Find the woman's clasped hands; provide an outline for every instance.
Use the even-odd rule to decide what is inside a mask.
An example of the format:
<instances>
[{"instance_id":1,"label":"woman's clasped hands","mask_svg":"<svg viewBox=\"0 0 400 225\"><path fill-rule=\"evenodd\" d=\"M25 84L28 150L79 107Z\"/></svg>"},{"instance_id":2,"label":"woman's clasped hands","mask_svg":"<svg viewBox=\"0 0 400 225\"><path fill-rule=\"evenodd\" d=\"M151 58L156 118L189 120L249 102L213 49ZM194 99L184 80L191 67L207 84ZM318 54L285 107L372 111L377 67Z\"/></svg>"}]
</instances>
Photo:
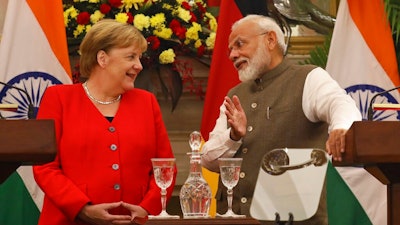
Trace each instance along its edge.
<instances>
[{"instance_id":1,"label":"woman's clasped hands","mask_svg":"<svg viewBox=\"0 0 400 225\"><path fill-rule=\"evenodd\" d=\"M140 206L127 203L120 201L122 202L108 203L96 204L94 205L88 204L83 207L78 216L82 220L88 223L98 225L114 225L137 224L144 224L148 219L148 215L147 211ZM109 211L110 210L121 206L127 209L131 212L131 215L118 215L110 214Z\"/></svg>"}]
</instances>

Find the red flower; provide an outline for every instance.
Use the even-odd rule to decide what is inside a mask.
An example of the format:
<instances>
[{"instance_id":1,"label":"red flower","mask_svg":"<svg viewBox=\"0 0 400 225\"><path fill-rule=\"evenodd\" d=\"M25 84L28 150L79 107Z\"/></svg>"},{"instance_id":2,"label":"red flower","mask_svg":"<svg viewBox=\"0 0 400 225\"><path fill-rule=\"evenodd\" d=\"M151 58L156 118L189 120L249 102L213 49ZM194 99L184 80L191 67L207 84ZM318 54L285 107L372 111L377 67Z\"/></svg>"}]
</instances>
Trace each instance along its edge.
<instances>
[{"instance_id":1,"label":"red flower","mask_svg":"<svg viewBox=\"0 0 400 225\"><path fill-rule=\"evenodd\" d=\"M133 24L134 17L133 16L131 13L132 12L127 12L128 19L127 22L129 24Z\"/></svg>"},{"instance_id":2,"label":"red flower","mask_svg":"<svg viewBox=\"0 0 400 225\"><path fill-rule=\"evenodd\" d=\"M196 4L199 10L202 14L206 13L207 10L206 9L200 2L197 2Z\"/></svg>"},{"instance_id":3,"label":"red flower","mask_svg":"<svg viewBox=\"0 0 400 225\"><path fill-rule=\"evenodd\" d=\"M173 31L176 36L180 39L185 39L186 35L186 33L187 29L184 27L179 27L179 28L174 31Z\"/></svg>"},{"instance_id":4,"label":"red flower","mask_svg":"<svg viewBox=\"0 0 400 225\"><path fill-rule=\"evenodd\" d=\"M191 8L191 7L188 2L182 2L181 6L185 9L188 10L192 9Z\"/></svg>"},{"instance_id":5,"label":"red flower","mask_svg":"<svg viewBox=\"0 0 400 225\"><path fill-rule=\"evenodd\" d=\"M119 8L123 4L121 0L108 0L108 1L112 7L117 8Z\"/></svg>"},{"instance_id":6,"label":"red flower","mask_svg":"<svg viewBox=\"0 0 400 225\"><path fill-rule=\"evenodd\" d=\"M153 50L157 50L160 46L160 39L159 41L158 37L154 36L150 36L146 38L147 42L148 42L151 49Z\"/></svg>"},{"instance_id":7,"label":"red flower","mask_svg":"<svg viewBox=\"0 0 400 225\"><path fill-rule=\"evenodd\" d=\"M169 25L169 26L175 35L180 39L184 39L186 34L186 28L181 26L180 22L178 20L174 19L173 19Z\"/></svg>"},{"instance_id":8,"label":"red flower","mask_svg":"<svg viewBox=\"0 0 400 225\"><path fill-rule=\"evenodd\" d=\"M205 47L206 46L202 45L197 49L197 56L201 57L202 56L203 56L205 51Z\"/></svg>"},{"instance_id":9,"label":"red flower","mask_svg":"<svg viewBox=\"0 0 400 225\"><path fill-rule=\"evenodd\" d=\"M100 12L104 14L108 14L110 12L111 8L111 6L105 3L104 3L100 5Z\"/></svg>"},{"instance_id":10,"label":"red flower","mask_svg":"<svg viewBox=\"0 0 400 225\"><path fill-rule=\"evenodd\" d=\"M76 20L78 24L83 25L89 24L90 20L90 14L87 12L82 12L77 16L77 20Z\"/></svg>"},{"instance_id":11,"label":"red flower","mask_svg":"<svg viewBox=\"0 0 400 225\"><path fill-rule=\"evenodd\" d=\"M173 30L181 26L180 22L176 19L172 19L172 20L169 25L169 27Z\"/></svg>"},{"instance_id":12,"label":"red flower","mask_svg":"<svg viewBox=\"0 0 400 225\"><path fill-rule=\"evenodd\" d=\"M197 22L197 18L195 14L192 12L190 12L191 17L190 22Z\"/></svg>"}]
</instances>

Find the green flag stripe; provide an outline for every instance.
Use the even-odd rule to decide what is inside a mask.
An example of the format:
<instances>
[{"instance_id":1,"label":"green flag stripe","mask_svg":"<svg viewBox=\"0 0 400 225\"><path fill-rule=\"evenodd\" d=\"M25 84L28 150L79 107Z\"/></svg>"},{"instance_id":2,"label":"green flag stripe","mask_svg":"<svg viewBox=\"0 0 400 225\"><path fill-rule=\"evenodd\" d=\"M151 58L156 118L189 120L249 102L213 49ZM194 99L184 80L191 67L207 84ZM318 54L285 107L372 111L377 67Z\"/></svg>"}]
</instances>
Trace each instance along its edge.
<instances>
[{"instance_id":1,"label":"green flag stripe","mask_svg":"<svg viewBox=\"0 0 400 225\"><path fill-rule=\"evenodd\" d=\"M17 172L14 172L9 178L0 185L0 225L37 225L39 216L40 214L38 209L31 196L25 186L21 178Z\"/></svg>"},{"instance_id":2,"label":"green flag stripe","mask_svg":"<svg viewBox=\"0 0 400 225\"><path fill-rule=\"evenodd\" d=\"M372 225L372 223L364 210L355 196L340 175L330 162L327 171L327 197L328 217L329 225Z\"/></svg>"}]
</instances>

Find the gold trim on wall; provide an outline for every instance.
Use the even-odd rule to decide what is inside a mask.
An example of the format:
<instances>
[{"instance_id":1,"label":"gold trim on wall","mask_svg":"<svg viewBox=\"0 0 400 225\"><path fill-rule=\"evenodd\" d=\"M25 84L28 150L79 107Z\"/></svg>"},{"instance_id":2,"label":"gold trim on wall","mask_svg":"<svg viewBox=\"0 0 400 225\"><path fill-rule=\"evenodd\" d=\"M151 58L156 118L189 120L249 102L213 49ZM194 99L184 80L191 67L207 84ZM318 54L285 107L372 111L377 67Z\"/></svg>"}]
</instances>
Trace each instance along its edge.
<instances>
[{"instance_id":1,"label":"gold trim on wall","mask_svg":"<svg viewBox=\"0 0 400 225\"><path fill-rule=\"evenodd\" d=\"M292 36L290 40L288 51L288 54L299 55L307 55L309 54L311 50L315 49L316 46L322 46L325 40L325 36Z\"/></svg>"}]
</instances>

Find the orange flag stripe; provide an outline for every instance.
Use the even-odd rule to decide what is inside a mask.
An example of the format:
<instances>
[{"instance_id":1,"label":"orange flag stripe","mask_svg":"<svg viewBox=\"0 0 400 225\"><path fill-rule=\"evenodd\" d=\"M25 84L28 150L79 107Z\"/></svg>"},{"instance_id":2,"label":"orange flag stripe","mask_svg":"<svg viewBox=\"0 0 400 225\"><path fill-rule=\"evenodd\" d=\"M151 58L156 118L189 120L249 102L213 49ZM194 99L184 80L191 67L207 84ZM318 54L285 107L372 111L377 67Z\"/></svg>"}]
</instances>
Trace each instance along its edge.
<instances>
[{"instance_id":1,"label":"orange flag stripe","mask_svg":"<svg viewBox=\"0 0 400 225\"><path fill-rule=\"evenodd\" d=\"M38 21L43 30L52 49L57 58L65 70L68 75L72 78L67 44L66 40L66 33L64 24L63 13L62 1L60 0L43 1L35 0L27 0L27 2Z\"/></svg>"},{"instance_id":2,"label":"orange flag stripe","mask_svg":"<svg viewBox=\"0 0 400 225\"><path fill-rule=\"evenodd\" d=\"M399 73L397 65L395 49L392 37L391 29L384 8L384 4L382 0L369 0L367 5L364 0L348 0L349 11L353 20L367 44L395 86L400 85Z\"/></svg>"}]
</instances>

